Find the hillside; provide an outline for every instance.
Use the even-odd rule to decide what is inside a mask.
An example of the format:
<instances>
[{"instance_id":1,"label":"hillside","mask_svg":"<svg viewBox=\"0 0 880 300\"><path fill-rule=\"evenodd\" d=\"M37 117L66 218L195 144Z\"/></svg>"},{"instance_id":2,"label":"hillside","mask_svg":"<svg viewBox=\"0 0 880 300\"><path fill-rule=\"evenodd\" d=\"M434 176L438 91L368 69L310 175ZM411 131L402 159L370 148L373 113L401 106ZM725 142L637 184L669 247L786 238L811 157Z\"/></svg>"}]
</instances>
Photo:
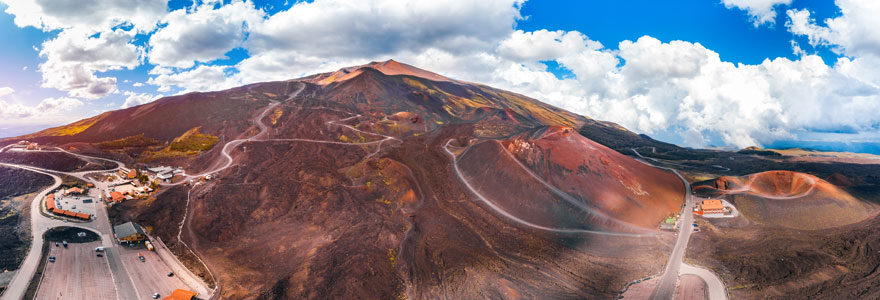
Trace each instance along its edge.
<instances>
[{"instance_id":1,"label":"hillside","mask_svg":"<svg viewBox=\"0 0 880 300\"><path fill-rule=\"evenodd\" d=\"M167 185L150 205L128 202L113 207L110 214L117 220L131 219L153 228L155 233L197 270L202 269L188 250L199 255L220 287L220 296L227 299L346 298L472 298L517 295L528 298L614 298L626 282L660 272L672 241L670 235L657 235L656 225L662 217L680 209L684 185L674 174L649 167L580 135L574 129L601 123L524 96L478 84L459 81L391 60L285 81L255 84L218 92L188 94L161 99L149 104L106 113L77 133L56 135L74 130L48 130L29 137L42 143L77 145L81 148L140 160L163 151L183 154L173 162L184 166L190 175L219 168L217 179L191 187ZM526 226L519 218L541 226ZM226 163L224 147L233 161Z\"/></svg>"}]
</instances>

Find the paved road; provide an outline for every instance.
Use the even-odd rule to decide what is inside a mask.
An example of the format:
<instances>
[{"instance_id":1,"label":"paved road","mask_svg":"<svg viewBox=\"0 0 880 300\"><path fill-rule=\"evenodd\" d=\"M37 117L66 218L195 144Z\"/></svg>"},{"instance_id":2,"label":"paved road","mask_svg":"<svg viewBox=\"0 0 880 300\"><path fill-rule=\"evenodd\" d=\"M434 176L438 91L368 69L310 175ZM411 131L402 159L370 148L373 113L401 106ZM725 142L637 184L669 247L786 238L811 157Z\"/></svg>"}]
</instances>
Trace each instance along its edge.
<instances>
[{"instance_id":1,"label":"paved road","mask_svg":"<svg viewBox=\"0 0 880 300\"><path fill-rule=\"evenodd\" d=\"M727 293L722 281L715 273L705 269L696 267L685 263L683 263L679 272L683 275L686 274L690 274L698 276L703 279L707 286L708 297L710 300L721 299L728 299Z\"/></svg>"},{"instance_id":2,"label":"paved road","mask_svg":"<svg viewBox=\"0 0 880 300\"><path fill-rule=\"evenodd\" d=\"M680 218L680 227L676 243L670 256L660 282L652 294L650 299L657 300L663 300L672 299L675 291L675 287L681 273L683 262L683 258L686 251L690 236L693 232L693 223L694 219L692 211L695 203L695 199L692 194L690 184L677 170L670 168L652 165L655 167L672 171L681 179L685 186L685 206ZM727 294L723 284L716 276L703 276L712 272L704 269L700 269L704 271L692 274L699 276L707 283L709 290L710 300L727 300ZM657 162L657 160L642 156L638 151L633 148L632 151L641 158L646 159L650 159ZM649 162L643 161L641 162L651 165ZM687 266L691 268L698 269L692 266ZM716 280L713 284L710 282Z\"/></svg>"}]
</instances>

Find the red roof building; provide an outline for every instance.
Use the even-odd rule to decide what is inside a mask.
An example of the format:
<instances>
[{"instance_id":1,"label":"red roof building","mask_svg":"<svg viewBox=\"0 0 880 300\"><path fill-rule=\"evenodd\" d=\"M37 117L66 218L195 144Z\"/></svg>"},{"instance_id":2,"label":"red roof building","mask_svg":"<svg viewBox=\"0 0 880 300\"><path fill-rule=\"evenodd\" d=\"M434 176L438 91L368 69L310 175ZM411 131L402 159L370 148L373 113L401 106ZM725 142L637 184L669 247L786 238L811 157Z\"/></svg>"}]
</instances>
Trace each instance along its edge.
<instances>
[{"instance_id":1,"label":"red roof building","mask_svg":"<svg viewBox=\"0 0 880 300\"><path fill-rule=\"evenodd\" d=\"M166 300L191 300L197 294L194 292L180 289L176 289L168 296L163 299Z\"/></svg>"},{"instance_id":2,"label":"red roof building","mask_svg":"<svg viewBox=\"0 0 880 300\"><path fill-rule=\"evenodd\" d=\"M56 205L54 199L54 194L48 194L45 200L47 209L49 212L53 212L56 208Z\"/></svg>"},{"instance_id":3,"label":"red roof building","mask_svg":"<svg viewBox=\"0 0 880 300\"><path fill-rule=\"evenodd\" d=\"M119 202L125 199L124 195L122 193L115 191L114 191L110 193L111 202Z\"/></svg>"},{"instance_id":4,"label":"red roof building","mask_svg":"<svg viewBox=\"0 0 880 300\"><path fill-rule=\"evenodd\" d=\"M64 193L67 194L82 194L83 192L84 191L80 188L78 187L74 187L69 189Z\"/></svg>"}]
</instances>

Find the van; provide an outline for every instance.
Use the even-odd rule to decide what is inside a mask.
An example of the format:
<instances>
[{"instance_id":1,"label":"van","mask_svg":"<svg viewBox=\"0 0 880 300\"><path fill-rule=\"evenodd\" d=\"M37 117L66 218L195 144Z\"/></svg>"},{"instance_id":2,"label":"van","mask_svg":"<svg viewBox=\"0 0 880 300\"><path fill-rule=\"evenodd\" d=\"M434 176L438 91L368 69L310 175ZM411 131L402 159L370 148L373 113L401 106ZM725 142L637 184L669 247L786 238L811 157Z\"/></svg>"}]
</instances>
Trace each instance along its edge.
<instances>
[{"instance_id":1,"label":"van","mask_svg":"<svg viewBox=\"0 0 880 300\"><path fill-rule=\"evenodd\" d=\"M95 252L104 252L105 250L105 249L102 245L101 247L97 247L95 248Z\"/></svg>"}]
</instances>

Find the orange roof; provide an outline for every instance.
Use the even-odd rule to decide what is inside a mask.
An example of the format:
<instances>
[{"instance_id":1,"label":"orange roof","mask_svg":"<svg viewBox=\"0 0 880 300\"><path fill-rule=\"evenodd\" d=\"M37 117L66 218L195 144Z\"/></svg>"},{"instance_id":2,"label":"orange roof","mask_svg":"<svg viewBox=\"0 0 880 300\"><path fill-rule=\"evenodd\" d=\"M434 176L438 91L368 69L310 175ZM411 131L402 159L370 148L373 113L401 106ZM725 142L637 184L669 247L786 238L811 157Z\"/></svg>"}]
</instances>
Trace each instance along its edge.
<instances>
[{"instance_id":1,"label":"orange roof","mask_svg":"<svg viewBox=\"0 0 880 300\"><path fill-rule=\"evenodd\" d=\"M114 191L110 193L111 201L114 202L118 202L123 200L124 198L123 194L117 191Z\"/></svg>"},{"instance_id":2,"label":"orange roof","mask_svg":"<svg viewBox=\"0 0 880 300\"><path fill-rule=\"evenodd\" d=\"M87 183L87 187L94 187L94 184L92 183Z\"/></svg>"},{"instance_id":3,"label":"orange roof","mask_svg":"<svg viewBox=\"0 0 880 300\"><path fill-rule=\"evenodd\" d=\"M166 300L191 300L196 294L196 293L189 291L180 289L176 289L168 296L163 299Z\"/></svg>"},{"instance_id":4,"label":"orange roof","mask_svg":"<svg viewBox=\"0 0 880 300\"><path fill-rule=\"evenodd\" d=\"M703 210L719 210L723 209L723 207L721 201L716 199L711 199L707 200L703 200L701 207Z\"/></svg>"},{"instance_id":5,"label":"orange roof","mask_svg":"<svg viewBox=\"0 0 880 300\"><path fill-rule=\"evenodd\" d=\"M67 190L67 193L81 193L84 191L80 188L78 187L74 187Z\"/></svg>"},{"instance_id":6,"label":"orange roof","mask_svg":"<svg viewBox=\"0 0 880 300\"><path fill-rule=\"evenodd\" d=\"M56 207L54 199L54 194L48 194L46 197L46 202L47 210L51 211L50 212L56 209Z\"/></svg>"},{"instance_id":7,"label":"orange roof","mask_svg":"<svg viewBox=\"0 0 880 300\"><path fill-rule=\"evenodd\" d=\"M132 179L136 177L136 175L137 175L135 170L130 170L127 175L127 178Z\"/></svg>"},{"instance_id":8,"label":"orange roof","mask_svg":"<svg viewBox=\"0 0 880 300\"><path fill-rule=\"evenodd\" d=\"M89 220L90 219L90 215L83 213L75 213L75 217L85 220Z\"/></svg>"},{"instance_id":9,"label":"orange roof","mask_svg":"<svg viewBox=\"0 0 880 300\"><path fill-rule=\"evenodd\" d=\"M66 216L72 217L76 217L76 213L72 212L73 211L62 210L61 213L62 214Z\"/></svg>"}]
</instances>

